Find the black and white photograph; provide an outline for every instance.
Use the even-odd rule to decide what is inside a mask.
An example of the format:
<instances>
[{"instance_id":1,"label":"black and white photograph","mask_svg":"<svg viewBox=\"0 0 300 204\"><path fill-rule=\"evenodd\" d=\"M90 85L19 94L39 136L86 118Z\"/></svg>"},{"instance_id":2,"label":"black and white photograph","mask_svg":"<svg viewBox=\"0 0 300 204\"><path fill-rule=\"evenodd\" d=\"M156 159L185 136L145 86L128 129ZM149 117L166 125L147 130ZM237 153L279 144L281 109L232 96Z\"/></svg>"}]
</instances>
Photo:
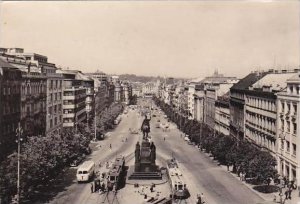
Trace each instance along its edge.
<instances>
[{"instance_id":1,"label":"black and white photograph","mask_svg":"<svg viewBox=\"0 0 300 204\"><path fill-rule=\"evenodd\" d=\"M0 2L0 204L300 204L300 110L300 0L124 0L58 1L23 1L5 0Z\"/></svg>"}]
</instances>

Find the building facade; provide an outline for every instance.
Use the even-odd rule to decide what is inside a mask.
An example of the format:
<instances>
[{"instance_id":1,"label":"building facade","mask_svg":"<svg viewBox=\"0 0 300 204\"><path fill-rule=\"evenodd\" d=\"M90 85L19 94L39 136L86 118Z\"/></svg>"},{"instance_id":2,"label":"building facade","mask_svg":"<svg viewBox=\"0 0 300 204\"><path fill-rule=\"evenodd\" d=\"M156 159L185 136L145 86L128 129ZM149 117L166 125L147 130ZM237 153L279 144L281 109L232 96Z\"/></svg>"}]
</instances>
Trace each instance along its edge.
<instances>
[{"instance_id":1,"label":"building facade","mask_svg":"<svg viewBox=\"0 0 300 204\"><path fill-rule=\"evenodd\" d=\"M82 122L86 120L86 88L82 86L81 81L82 80L70 79L64 79L63 86L64 86L63 97L63 127L66 128L77 128L77 125Z\"/></svg>"},{"instance_id":2,"label":"building facade","mask_svg":"<svg viewBox=\"0 0 300 204\"><path fill-rule=\"evenodd\" d=\"M277 131L276 127L277 121L276 94L278 92L286 88L286 80L296 74L294 70L275 70L277 71L269 70L265 76L260 79L252 85L244 92L245 94L245 138L249 141L258 146L267 150L275 156L277 151L276 146L277 136L276 138Z\"/></svg>"},{"instance_id":3,"label":"building facade","mask_svg":"<svg viewBox=\"0 0 300 204\"><path fill-rule=\"evenodd\" d=\"M202 123L203 121L204 123L204 104L205 96L204 85L202 84L198 84L196 85L195 86L194 103L194 119Z\"/></svg>"},{"instance_id":4,"label":"building facade","mask_svg":"<svg viewBox=\"0 0 300 204\"><path fill-rule=\"evenodd\" d=\"M300 153L299 149L300 145L300 140L299 136L300 128L299 124L300 106L300 74L298 73L287 80L287 89L281 92L277 93L277 125L277 140L278 138L277 153L278 171L282 176L286 176L290 181L297 181L299 187L300 175Z\"/></svg>"},{"instance_id":5,"label":"building facade","mask_svg":"<svg viewBox=\"0 0 300 204\"><path fill-rule=\"evenodd\" d=\"M52 74L47 74L47 94L46 113L47 117L46 118L46 132L47 134L56 133L60 133L62 129L63 119L62 117L63 113L62 107L63 103L63 79L62 75L54 73L50 73Z\"/></svg>"},{"instance_id":6,"label":"building facade","mask_svg":"<svg viewBox=\"0 0 300 204\"><path fill-rule=\"evenodd\" d=\"M226 135L230 135L230 118L229 99L229 94L225 94L227 95L220 97L219 96L215 103L215 131L218 133Z\"/></svg>"},{"instance_id":7,"label":"building facade","mask_svg":"<svg viewBox=\"0 0 300 204\"><path fill-rule=\"evenodd\" d=\"M252 85L264 76L267 74L264 72L254 72L249 74L234 85L230 88L230 102L229 100L230 108L230 135L238 140L240 140L244 139L245 125L245 90L246 90Z\"/></svg>"},{"instance_id":8,"label":"building facade","mask_svg":"<svg viewBox=\"0 0 300 204\"><path fill-rule=\"evenodd\" d=\"M1 161L8 155L13 152L16 148L16 141L15 143L16 135L16 129L21 118L20 110L21 104L21 82L22 78L20 70L19 70L6 62L0 58L0 150L1 148L0 161Z\"/></svg>"}]
</instances>

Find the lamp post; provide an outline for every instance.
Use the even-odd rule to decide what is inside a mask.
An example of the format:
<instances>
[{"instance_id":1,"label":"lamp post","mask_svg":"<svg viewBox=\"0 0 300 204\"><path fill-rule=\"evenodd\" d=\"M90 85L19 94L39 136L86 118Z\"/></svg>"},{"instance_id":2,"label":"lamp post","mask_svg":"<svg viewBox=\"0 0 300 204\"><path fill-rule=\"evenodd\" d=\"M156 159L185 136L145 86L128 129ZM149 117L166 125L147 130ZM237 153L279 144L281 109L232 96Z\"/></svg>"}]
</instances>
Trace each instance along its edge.
<instances>
[{"instance_id":1,"label":"lamp post","mask_svg":"<svg viewBox=\"0 0 300 204\"><path fill-rule=\"evenodd\" d=\"M16 141L18 144L17 162L17 203L19 204L20 202L20 145L22 144L20 144L23 139L22 137L23 131L22 127L21 126L19 121L16 131L17 140Z\"/></svg>"},{"instance_id":2,"label":"lamp post","mask_svg":"<svg viewBox=\"0 0 300 204\"><path fill-rule=\"evenodd\" d=\"M96 133L97 135L96 122L97 118L96 113L96 95L94 92L94 139L96 142Z\"/></svg>"}]
</instances>

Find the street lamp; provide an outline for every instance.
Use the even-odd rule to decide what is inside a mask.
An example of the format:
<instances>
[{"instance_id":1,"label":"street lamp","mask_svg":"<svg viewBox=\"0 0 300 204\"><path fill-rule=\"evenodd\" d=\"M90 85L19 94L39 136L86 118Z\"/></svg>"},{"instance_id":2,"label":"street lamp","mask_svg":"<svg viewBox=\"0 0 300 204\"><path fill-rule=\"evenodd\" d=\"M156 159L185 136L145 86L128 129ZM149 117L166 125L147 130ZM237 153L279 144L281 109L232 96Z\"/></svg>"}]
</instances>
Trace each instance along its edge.
<instances>
[{"instance_id":1,"label":"street lamp","mask_svg":"<svg viewBox=\"0 0 300 204\"><path fill-rule=\"evenodd\" d=\"M94 92L94 139L96 142L96 133L97 135L96 126L96 117L97 119L96 114L96 95Z\"/></svg>"},{"instance_id":2,"label":"street lamp","mask_svg":"<svg viewBox=\"0 0 300 204\"><path fill-rule=\"evenodd\" d=\"M23 139L22 137L23 131L22 127L21 126L19 121L16 131L17 140L16 141L18 144L17 162L17 203L19 204L20 202L20 145L22 144L20 144Z\"/></svg>"}]
</instances>

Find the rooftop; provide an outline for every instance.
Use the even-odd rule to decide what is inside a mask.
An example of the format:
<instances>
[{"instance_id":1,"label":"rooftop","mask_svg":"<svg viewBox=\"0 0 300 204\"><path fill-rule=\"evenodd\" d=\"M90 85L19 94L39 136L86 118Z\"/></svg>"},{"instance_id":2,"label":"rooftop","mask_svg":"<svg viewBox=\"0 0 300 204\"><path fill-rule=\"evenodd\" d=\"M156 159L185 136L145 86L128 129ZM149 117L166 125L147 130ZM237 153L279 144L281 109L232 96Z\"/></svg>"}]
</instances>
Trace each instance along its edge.
<instances>
[{"instance_id":1,"label":"rooftop","mask_svg":"<svg viewBox=\"0 0 300 204\"><path fill-rule=\"evenodd\" d=\"M279 91L286 87L287 83L286 85L287 80L295 75L295 72L291 72L293 73L269 73L260 79L251 86L255 89L259 88L258 89L265 87L268 87L272 89L272 91Z\"/></svg>"},{"instance_id":2,"label":"rooftop","mask_svg":"<svg viewBox=\"0 0 300 204\"><path fill-rule=\"evenodd\" d=\"M267 72L260 73L258 72L254 72L256 73L251 73L249 74L231 87L231 90L242 90L247 89L256 82L267 74Z\"/></svg>"},{"instance_id":3,"label":"rooftop","mask_svg":"<svg viewBox=\"0 0 300 204\"><path fill-rule=\"evenodd\" d=\"M3 68L1 67L12 68L17 68L13 66L4 60L0 58L0 67Z\"/></svg>"}]
</instances>

